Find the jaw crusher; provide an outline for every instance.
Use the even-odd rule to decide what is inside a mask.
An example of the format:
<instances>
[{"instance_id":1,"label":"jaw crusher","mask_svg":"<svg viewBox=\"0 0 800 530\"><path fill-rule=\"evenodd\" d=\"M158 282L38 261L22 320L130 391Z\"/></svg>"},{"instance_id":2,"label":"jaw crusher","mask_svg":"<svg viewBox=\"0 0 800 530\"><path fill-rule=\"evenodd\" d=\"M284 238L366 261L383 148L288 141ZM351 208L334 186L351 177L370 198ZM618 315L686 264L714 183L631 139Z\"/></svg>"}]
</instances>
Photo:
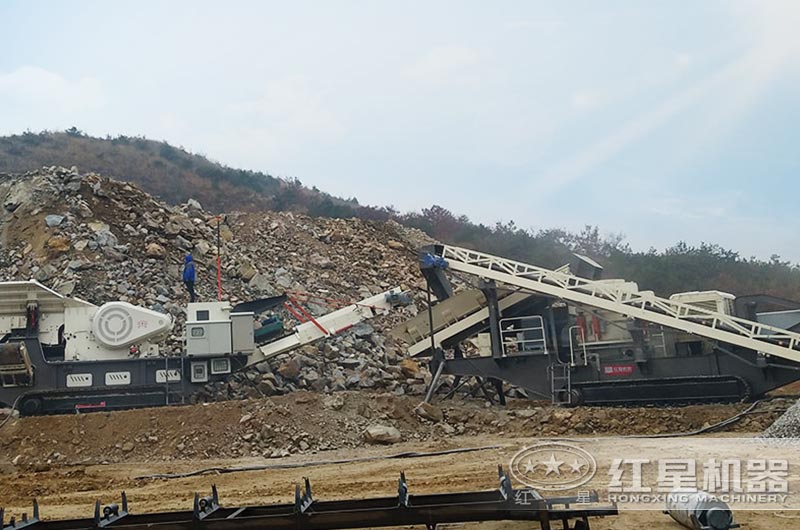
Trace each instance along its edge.
<instances>
[{"instance_id":1,"label":"jaw crusher","mask_svg":"<svg viewBox=\"0 0 800 530\"><path fill-rule=\"evenodd\" d=\"M180 403L210 382L225 380L230 374L319 339L337 334L368 318L387 312L394 306L408 303L408 297L398 289L393 289L316 318L297 305L288 308L300 317L301 323L287 333L280 333L271 322L268 334L261 334L254 323L256 313L263 309L287 303L285 296L231 306L228 302L198 302L187 305L186 347L180 356L159 355L158 342L166 338L173 328L172 316L115 300L98 306L76 298L65 297L35 281L0 282L0 406L16 408L23 415L144 407Z\"/></svg>"},{"instance_id":2,"label":"jaw crusher","mask_svg":"<svg viewBox=\"0 0 800 530\"><path fill-rule=\"evenodd\" d=\"M503 401L501 381L513 384L530 398L551 400L555 404L646 404L749 400L800 378L800 303L764 295L741 297L715 291L680 293L664 298L640 289L636 283L615 279L601 280L602 267L589 258L578 256L575 264L551 270L458 247L435 245L420 250L420 267L430 294L439 300L425 312L392 330L393 336L409 344L409 356L430 357L435 388L441 374L479 378L481 385L491 381ZM454 293L446 271L464 277L474 288Z\"/></svg>"}]
</instances>

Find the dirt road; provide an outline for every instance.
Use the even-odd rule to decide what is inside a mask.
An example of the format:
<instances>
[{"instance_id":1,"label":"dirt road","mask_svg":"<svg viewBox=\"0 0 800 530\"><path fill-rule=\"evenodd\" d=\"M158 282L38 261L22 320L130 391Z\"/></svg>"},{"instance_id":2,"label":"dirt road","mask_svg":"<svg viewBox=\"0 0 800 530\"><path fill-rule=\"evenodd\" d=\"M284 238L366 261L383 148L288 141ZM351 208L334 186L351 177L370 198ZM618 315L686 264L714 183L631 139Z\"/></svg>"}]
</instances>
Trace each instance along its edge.
<instances>
[{"instance_id":1,"label":"dirt road","mask_svg":"<svg viewBox=\"0 0 800 530\"><path fill-rule=\"evenodd\" d=\"M223 505L236 505L293 502L294 485L309 476L316 499L325 500L395 495L398 473L405 471L411 492L440 492L497 488L496 464L507 465L518 450L537 441L531 438L511 438L492 436L456 437L448 441L406 442L392 446L329 451L311 456L298 455L279 459L260 458L182 461L154 463L130 462L114 465L54 465L46 470L6 475L0 487L0 496L5 502L7 513L18 514L29 509L30 499L39 498L44 518L89 517L94 501L111 502L118 498L121 491L126 490L132 511L136 513L189 509L195 491L209 492L212 484L217 484ZM252 465L287 465L343 459L385 456L407 451L438 451L458 447L482 447L496 444L501 447L466 453L398 460L386 459L345 464L323 464L304 467L203 475L176 479L142 479L137 477L158 473L180 473L211 467L238 467ZM642 512L624 512L618 517L598 520L595 529L674 529L679 527L657 510ZM752 529L772 530L778 526L791 527L795 516L800 522L800 512L736 512L737 519ZM636 444L632 439L617 439L613 444L624 453L626 445ZM669 442L678 446L691 444L692 440L678 438ZM486 523L480 528L493 528Z\"/></svg>"},{"instance_id":2,"label":"dirt road","mask_svg":"<svg viewBox=\"0 0 800 530\"><path fill-rule=\"evenodd\" d=\"M261 504L293 501L294 485L309 476L317 499L324 500L395 495L397 476L405 470L411 493L461 491L497 488L497 464L508 467L515 453L547 436L567 437L590 442L608 436L695 430L729 417L748 407L743 404L664 408L618 409L593 408L559 409L523 401L511 403L506 409L486 408L481 402L440 402L441 420L423 419L413 412L419 398L347 393L330 396L303 392L266 400L229 402L195 406L15 420L0 430L0 501L9 516L29 512L32 498L38 498L43 518L89 517L94 501L113 502L126 490L132 513L189 509L195 491L206 493L216 483L223 505ZM660 504L655 511L623 512L620 516L596 521L594 529L651 530L680 528L660 511ZM738 512L736 518L753 530L800 527L800 512ZM752 436L776 418L786 403L771 402L733 426L725 436ZM364 426L376 423L394 426L401 430L403 441L389 446L368 446L363 439ZM167 479L138 478L158 473L181 473L212 467L242 467L252 464L283 468ZM629 455L661 451L654 445L643 449L639 440L618 437L592 450L604 458L613 452ZM408 451L427 452L498 446L467 453L400 459L379 458ZM692 446L699 437L668 439L669 448ZM375 460L333 464L324 461L375 458ZM608 468L598 468L598 477L608 476ZM588 484L604 493L602 482ZM480 525L481 529L501 528L489 523ZM719 447L736 444L723 441Z\"/></svg>"}]
</instances>

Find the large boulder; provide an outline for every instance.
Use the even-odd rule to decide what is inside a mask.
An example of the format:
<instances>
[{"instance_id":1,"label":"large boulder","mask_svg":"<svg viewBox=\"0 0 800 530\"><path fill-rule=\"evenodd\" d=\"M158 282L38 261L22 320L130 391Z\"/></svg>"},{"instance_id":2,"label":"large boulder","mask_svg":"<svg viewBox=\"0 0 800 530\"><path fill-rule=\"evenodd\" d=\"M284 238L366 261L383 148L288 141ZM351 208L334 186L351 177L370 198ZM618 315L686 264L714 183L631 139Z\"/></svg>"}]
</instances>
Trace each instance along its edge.
<instances>
[{"instance_id":1,"label":"large boulder","mask_svg":"<svg viewBox=\"0 0 800 530\"><path fill-rule=\"evenodd\" d=\"M368 427L364 433L365 442L373 444L393 444L401 441L402 437L400 431L394 427L385 425L375 424Z\"/></svg>"},{"instance_id":2,"label":"large boulder","mask_svg":"<svg viewBox=\"0 0 800 530\"><path fill-rule=\"evenodd\" d=\"M426 402L422 402L414 409L415 413L419 416L423 418L437 423L443 421L443 413L441 409L431 404Z\"/></svg>"},{"instance_id":3,"label":"large boulder","mask_svg":"<svg viewBox=\"0 0 800 530\"><path fill-rule=\"evenodd\" d=\"M165 258L166 254L166 249L162 246L155 242L152 242L147 245L146 250L146 255L149 257L161 259Z\"/></svg>"},{"instance_id":4,"label":"large boulder","mask_svg":"<svg viewBox=\"0 0 800 530\"><path fill-rule=\"evenodd\" d=\"M118 243L118 239L110 230L106 229L102 229L94 233L94 239L99 247L115 247Z\"/></svg>"},{"instance_id":5,"label":"large boulder","mask_svg":"<svg viewBox=\"0 0 800 530\"><path fill-rule=\"evenodd\" d=\"M289 379L296 379L300 373L301 367L297 360L293 358L286 361L279 366L277 372L283 377Z\"/></svg>"},{"instance_id":6,"label":"large boulder","mask_svg":"<svg viewBox=\"0 0 800 530\"><path fill-rule=\"evenodd\" d=\"M257 270L253 267L251 263L244 261L239 264L238 271L239 276L245 281L252 281L253 277L257 275ZM263 279L266 281L266 278Z\"/></svg>"},{"instance_id":7,"label":"large boulder","mask_svg":"<svg viewBox=\"0 0 800 530\"><path fill-rule=\"evenodd\" d=\"M409 358L407 358L402 360L399 366L402 373L404 377L411 379L417 378L421 376L421 370L420 366L418 362Z\"/></svg>"},{"instance_id":8,"label":"large boulder","mask_svg":"<svg viewBox=\"0 0 800 530\"><path fill-rule=\"evenodd\" d=\"M48 250L55 254L60 254L68 252L70 248L71 244L70 239L64 236L53 236L47 240L47 246Z\"/></svg>"}]
</instances>

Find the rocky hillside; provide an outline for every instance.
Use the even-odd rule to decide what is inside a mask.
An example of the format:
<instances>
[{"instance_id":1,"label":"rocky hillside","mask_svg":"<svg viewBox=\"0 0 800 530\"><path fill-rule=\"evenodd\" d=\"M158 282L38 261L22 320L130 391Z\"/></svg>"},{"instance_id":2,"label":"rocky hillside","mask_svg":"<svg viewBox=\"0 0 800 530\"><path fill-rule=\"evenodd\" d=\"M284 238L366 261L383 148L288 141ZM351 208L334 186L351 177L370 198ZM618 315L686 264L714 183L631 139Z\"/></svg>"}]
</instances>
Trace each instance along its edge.
<instances>
[{"instance_id":1,"label":"rocky hillside","mask_svg":"<svg viewBox=\"0 0 800 530\"><path fill-rule=\"evenodd\" d=\"M53 132L29 133L0 137L0 172L17 173L35 170L43 166L58 165L67 167L78 166L84 171L95 172L111 178L136 184L142 189L170 204L180 204L191 198L196 199L212 212L241 211L290 211L335 217L351 217L363 210L357 203L336 198L322 192L304 187L296 180L281 179L262 172L234 169L166 143L138 137L93 138L73 129L63 133Z\"/></svg>"},{"instance_id":2,"label":"rocky hillside","mask_svg":"<svg viewBox=\"0 0 800 530\"><path fill-rule=\"evenodd\" d=\"M0 173L18 173L56 164L67 167L76 166L84 170L135 184L141 189L171 205L185 204L190 198L197 200L210 212L242 211L247 212L279 211L319 217L377 220L394 220L408 227L419 229L437 240L554 269L571 260L573 252L590 256L604 266L607 278L626 278L662 296L693 290L719 290L739 295L763 293L800 301L800 266L773 255L767 260L748 257L709 242L695 246L680 242L666 249L638 252L628 246L622 234L602 234L598 227L588 226L579 232L548 228L521 228L512 221L488 226L470 221L468 217L436 205L414 212L400 213L389 207L376 208L359 205L355 199L344 200L304 186L297 180L276 178L264 173L230 168L169 144L139 137L91 138L72 128L64 133L29 133L0 137Z\"/></svg>"},{"instance_id":3,"label":"rocky hillside","mask_svg":"<svg viewBox=\"0 0 800 530\"><path fill-rule=\"evenodd\" d=\"M167 348L175 352L181 348L184 307L188 298L179 277L184 254L193 247L198 269L197 289L200 299L216 299L216 245L217 217L205 211L196 199L175 207L155 199L133 184L112 180L93 173L81 173L75 168L50 167L22 174L0 176L0 247L2 251L0 279L37 280L61 292L99 304L111 300L122 300L172 314L177 322ZM292 290L348 303L397 286L414 291L421 285L413 249L426 240L423 235L392 222L314 218L292 213L233 213L221 217L222 282L225 298L234 303ZM402 350L374 331L406 317L416 309L409 307L383 319L358 326L350 333L306 348L298 355L282 357L208 393L225 396L268 395L303 388L325 391L364 388L419 392L423 386L418 366L401 368ZM337 303L318 301L307 306L314 314L329 312Z\"/></svg>"}]
</instances>

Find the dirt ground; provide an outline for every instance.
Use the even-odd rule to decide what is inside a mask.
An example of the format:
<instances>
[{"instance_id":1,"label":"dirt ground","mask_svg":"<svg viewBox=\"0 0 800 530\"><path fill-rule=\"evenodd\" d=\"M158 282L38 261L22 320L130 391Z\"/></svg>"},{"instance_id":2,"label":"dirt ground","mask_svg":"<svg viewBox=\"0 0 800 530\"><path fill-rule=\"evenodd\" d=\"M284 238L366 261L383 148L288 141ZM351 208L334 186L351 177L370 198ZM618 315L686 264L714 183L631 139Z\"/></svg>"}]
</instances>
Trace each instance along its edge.
<instances>
[{"instance_id":1,"label":"dirt ground","mask_svg":"<svg viewBox=\"0 0 800 530\"><path fill-rule=\"evenodd\" d=\"M458 437L488 435L515 437L581 435L623 435L694 431L728 418L746 408L747 404L725 404L672 407L615 408L593 407L559 408L524 400L512 400L507 407L490 407L477 400L439 402L434 409L435 419L424 418L413 412L420 401L419 397L367 392L342 392L329 395L307 392L296 392L288 395L256 400L229 401L188 406L28 418L12 421L0 431L0 461L15 461L14 469L43 470L54 464L93 464L251 457L283 457L291 455L312 455L321 451L364 447L364 429L377 423L399 429L403 441L446 441ZM793 400L777 399L762 404L751 414L726 429L731 432L759 432L774 421Z\"/></svg>"},{"instance_id":2,"label":"dirt ground","mask_svg":"<svg viewBox=\"0 0 800 530\"><path fill-rule=\"evenodd\" d=\"M325 500L396 495L396 479L401 471L405 471L411 493L478 490L497 488L496 464L507 464L517 450L532 443L536 439L489 436L457 437L444 444L440 441L406 442L390 447L377 447L331 451L311 457L293 456L278 460L261 458L183 461L150 463L137 462L85 466L73 464L55 465L46 471L17 473L3 480L0 496L6 503L7 513L18 514L29 509L30 498L39 498L43 518L89 517L95 499L107 503L118 499L121 491L126 490L132 513L190 509L194 492L208 493L213 483L217 485L223 505L236 505L292 502L294 485L309 476L317 500ZM236 467L250 465L307 463L315 461L395 454L406 451L439 451L453 447L478 447L499 444L498 448L459 454L397 460L379 460L346 464L324 464L308 467L206 475L176 479L137 479L147 474L185 472L210 467ZM592 527L599 530L677 529L676 524L657 510L643 512L624 512L619 516L596 520ZM791 520L800 517L796 512L736 512L737 520L753 530L772 530L777 526L794 527ZM500 523L484 523L481 528L500 528ZM517 528L531 528L528 524L511 525ZM675 444L687 443L685 439L674 439ZM631 443L621 438L616 444Z\"/></svg>"},{"instance_id":3,"label":"dirt ground","mask_svg":"<svg viewBox=\"0 0 800 530\"><path fill-rule=\"evenodd\" d=\"M496 465L507 466L515 453L541 437L556 436L587 440L611 435L615 449L633 442L624 435L695 431L745 410L746 404L651 408L555 408L526 401L513 401L505 410L473 401L441 401L434 411L442 418L424 419L414 412L418 398L385 394L347 393L328 395L302 392L275 398L177 407L12 420L0 430L0 501L9 516L29 512L32 498L38 499L44 519L90 516L94 501L113 502L126 490L132 513L189 509L195 491L205 493L216 483L223 505L261 504L293 501L294 485L309 476L317 500L396 495L396 478L405 470L411 493L491 489L497 487ZM660 511L626 512L617 517L596 520L592 529L666 529L679 527ZM793 400L779 399L762 404L739 422L726 428L726 436L751 436L770 424ZM799 512L735 512L738 521L753 529L791 527ZM239 467L254 465L282 467L269 469L171 479L139 478L151 474L187 472L212 467ZM386 447L365 444L363 430L373 423L394 426L401 432L402 441ZM377 458L408 451L429 452L471 447L481 449L466 453L399 459ZM367 457L375 460L333 464L326 461ZM509 523L483 523L482 529L509 528ZM677 447L690 442L687 438L669 439Z\"/></svg>"}]
</instances>

